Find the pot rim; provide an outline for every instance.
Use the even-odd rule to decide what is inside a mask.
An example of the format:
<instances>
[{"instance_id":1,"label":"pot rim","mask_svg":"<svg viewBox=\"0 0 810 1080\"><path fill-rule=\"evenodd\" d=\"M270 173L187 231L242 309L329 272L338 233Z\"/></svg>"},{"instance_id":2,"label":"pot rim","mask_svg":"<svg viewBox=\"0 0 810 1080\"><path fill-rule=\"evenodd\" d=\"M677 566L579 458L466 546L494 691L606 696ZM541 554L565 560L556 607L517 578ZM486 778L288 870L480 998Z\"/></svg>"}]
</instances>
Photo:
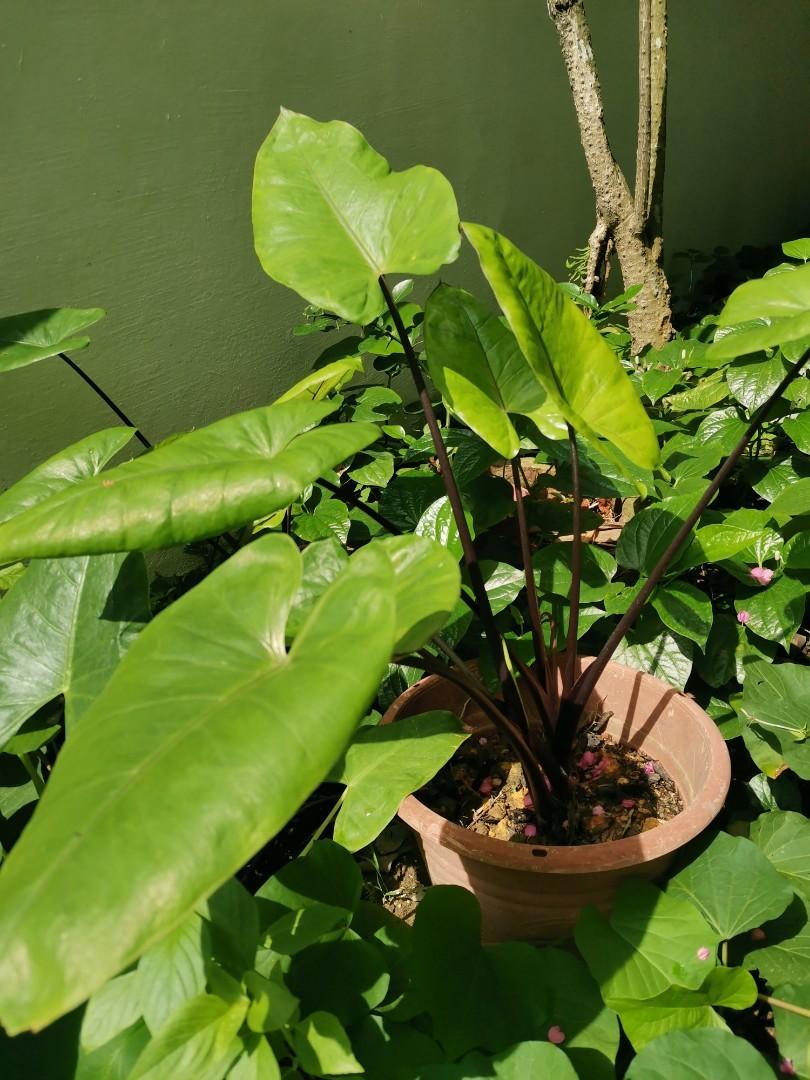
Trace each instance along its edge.
<instances>
[{"instance_id":1,"label":"pot rim","mask_svg":"<svg viewBox=\"0 0 810 1080\"><path fill-rule=\"evenodd\" d=\"M723 805L731 780L730 760L726 744L715 723L695 701L663 681L637 669L611 662L607 668L625 668L645 682L654 684L672 695L672 704L682 714L684 723L689 723L702 734L708 744L709 762L707 778L698 796L675 817L644 833L616 840L575 846L518 844L472 832L435 812L413 795L407 795L398 808L398 816L421 836L439 843L459 855L500 866L506 869L557 874L577 874L615 871L670 855L698 835L711 824ZM394 722L412 698L444 680L440 676L432 675L417 682L396 699L385 713L382 723ZM583 667L591 660L582 658ZM669 763L658 753L664 765Z\"/></svg>"}]
</instances>

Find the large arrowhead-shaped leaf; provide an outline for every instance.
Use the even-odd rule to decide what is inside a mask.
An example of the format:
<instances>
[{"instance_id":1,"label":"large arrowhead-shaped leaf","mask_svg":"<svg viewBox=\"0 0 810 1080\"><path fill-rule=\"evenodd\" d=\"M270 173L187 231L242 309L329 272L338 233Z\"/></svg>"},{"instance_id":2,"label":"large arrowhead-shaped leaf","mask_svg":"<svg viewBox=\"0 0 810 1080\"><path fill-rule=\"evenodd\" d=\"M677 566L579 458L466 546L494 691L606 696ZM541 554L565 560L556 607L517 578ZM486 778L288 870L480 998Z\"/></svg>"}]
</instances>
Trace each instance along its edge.
<instances>
[{"instance_id":1,"label":"large arrowhead-shaped leaf","mask_svg":"<svg viewBox=\"0 0 810 1080\"><path fill-rule=\"evenodd\" d=\"M97 474L109 460L129 442L135 432L130 427L114 427L97 432L62 450L38 466L18 482L0 494L0 523L4 522L45 499L53 493Z\"/></svg>"},{"instance_id":2,"label":"large arrowhead-shaped leaf","mask_svg":"<svg viewBox=\"0 0 810 1080\"><path fill-rule=\"evenodd\" d=\"M0 373L19 368L68 350L75 351L86 346L90 339L85 336L77 336L80 331L100 320L106 314L101 308L87 309L57 308L39 310L0 319Z\"/></svg>"},{"instance_id":3,"label":"large arrowhead-shaped leaf","mask_svg":"<svg viewBox=\"0 0 810 1080\"><path fill-rule=\"evenodd\" d=\"M58 492L0 527L0 562L18 559L158 548L202 539L243 525L288 504L325 471L371 443L379 434L373 424L343 423L309 430L338 406L333 402L291 401L237 414L178 438L138 458Z\"/></svg>"},{"instance_id":4,"label":"large arrowhead-shaped leaf","mask_svg":"<svg viewBox=\"0 0 810 1080\"><path fill-rule=\"evenodd\" d=\"M257 156L253 192L253 220L256 251L266 273L310 302L355 323L366 325L382 312L386 304L377 280L383 273L430 274L457 257L459 245L458 213L453 190L443 174L420 165L397 174L354 127L338 120L326 123L283 109Z\"/></svg>"},{"instance_id":5,"label":"large arrowhead-shaped leaf","mask_svg":"<svg viewBox=\"0 0 810 1080\"><path fill-rule=\"evenodd\" d=\"M300 578L300 557L291 539L271 534L244 548L147 626L64 748L33 819L0 874L0 1018L9 1031L42 1027L73 1007L178 923L283 826L337 760L378 685L394 645L393 571L383 551L347 568L323 595L287 654L284 624Z\"/></svg>"},{"instance_id":6,"label":"large arrowhead-shaped leaf","mask_svg":"<svg viewBox=\"0 0 810 1080\"><path fill-rule=\"evenodd\" d=\"M0 744L1 748L40 707L63 693L65 697L65 718L69 728L80 718L103 688L131 642L149 616L146 570L142 554L134 553L35 561L0 606Z\"/></svg>"},{"instance_id":7,"label":"large arrowhead-shaped leaf","mask_svg":"<svg viewBox=\"0 0 810 1080\"><path fill-rule=\"evenodd\" d=\"M551 277L507 239L491 229L464 222L463 230L477 252L483 271L527 361L552 402L580 435L596 443L604 454L616 446L629 460L647 470L656 467L659 457L658 444L652 425L621 363L594 326L575 306Z\"/></svg>"},{"instance_id":8,"label":"large arrowhead-shaped leaf","mask_svg":"<svg viewBox=\"0 0 810 1080\"><path fill-rule=\"evenodd\" d=\"M707 357L713 360L730 359L767 348L800 340L810 335L810 265L802 265L788 272L742 283L729 297L718 318L720 328L761 319L762 325L733 332L718 337L707 351Z\"/></svg>"},{"instance_id":9,"label":"large arrowhead-shaped leaf","mask_svg":"<svg viewBox=\"0 0 810 1080\"><path fill-rule=\"evenodd\" d=\"M425 309L425 341L431 378L450 408L473 430L503 457L512 459L520 448L520 438L510 418L510 413L525 415L534 420L545 434L551 437L566 437L565 423L557 411L549 408L546 393L536 374L526 361L512 332L502 319L491 312L472 295L461 289L439 285L430 296Z\"/></svg>"},{"instance_id":10,"label":"large arrowhead-shaped leaf","mask_svg":"<svg viewBox=\"0 0 810 1080\"><path fill-rule=\"evenodd\" d=\"M793 811L775 811L761 815L751 826L750 838L761 850L775 869L794 891L810 903L810 820L801 814Z\"/></svg>"}]
</instances>

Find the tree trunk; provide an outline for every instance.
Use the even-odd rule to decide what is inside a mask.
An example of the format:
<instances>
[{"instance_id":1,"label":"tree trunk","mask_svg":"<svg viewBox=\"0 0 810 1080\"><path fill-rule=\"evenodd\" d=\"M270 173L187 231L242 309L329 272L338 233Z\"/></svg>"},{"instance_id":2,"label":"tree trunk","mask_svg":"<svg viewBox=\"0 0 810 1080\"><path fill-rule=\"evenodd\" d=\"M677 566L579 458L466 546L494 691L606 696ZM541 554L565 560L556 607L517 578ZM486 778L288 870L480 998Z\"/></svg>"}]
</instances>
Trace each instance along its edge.
<instances>
[{"instance_id":1,"label":"tree trunk","mask_svg":"<svg viewBox=\"0 0 810 1080\"><path fill-rule=\"evenodd\" d=\"M666 83L666 0L640 0L639 57L639 122L635 195L631 195L630 188L610 148L604 118L603 102L583 0L547 0L549 13L557 30L573 97L583 147L595 198L597 224L589 240L589 256L585 288L598 293L603 288L611 248L615 246L625 288L638 283L644 287L635 299L636 309L628 317L634 353L647 345L660 346L672 336L670 290L662 266L663 244L661 233L663 183Z\"/></svg>"}]
</instances>

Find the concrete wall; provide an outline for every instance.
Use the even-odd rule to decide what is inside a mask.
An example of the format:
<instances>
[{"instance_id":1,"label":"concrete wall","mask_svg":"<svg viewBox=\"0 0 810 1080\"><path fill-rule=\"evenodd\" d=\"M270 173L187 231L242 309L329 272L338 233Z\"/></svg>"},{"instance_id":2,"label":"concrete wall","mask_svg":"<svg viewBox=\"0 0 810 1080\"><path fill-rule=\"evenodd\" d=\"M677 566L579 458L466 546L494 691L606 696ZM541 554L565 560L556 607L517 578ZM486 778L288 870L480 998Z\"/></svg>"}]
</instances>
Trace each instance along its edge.
<instances>
[{"instance_id":1,"label":"concrete wall","mask_svg":"<svg viewBox=\"0 0 810 1080\"><path fill-rule=\"evenodd\" d=\"M292 340L288 331L303 303L264 277L251 250L250 190L253 159L281 104L323 118L349 119L399 168L421 161L441 168L454 184L464 216L494 225L527 249L552 272L562 276L564 257L587 238L593 219L590 191L557 42L541 0L133 0L5 0L0 28L0 127L3 149L0 314L63 304L104 307L108 314L81 360L153 439L268 400L305 371L320 342ZM802 44L810 27L807 0L673 0L666 224L668 251L779 241L798 233L806 219L807 154ZM59 360L5 375L0 382L0 488L60 447L114 420ZM636 83L635 0L592 0L589 6L614 148L632 173ZM456 281L476 281L469 258L449 273Z\"/></svg>"}]
</instances>

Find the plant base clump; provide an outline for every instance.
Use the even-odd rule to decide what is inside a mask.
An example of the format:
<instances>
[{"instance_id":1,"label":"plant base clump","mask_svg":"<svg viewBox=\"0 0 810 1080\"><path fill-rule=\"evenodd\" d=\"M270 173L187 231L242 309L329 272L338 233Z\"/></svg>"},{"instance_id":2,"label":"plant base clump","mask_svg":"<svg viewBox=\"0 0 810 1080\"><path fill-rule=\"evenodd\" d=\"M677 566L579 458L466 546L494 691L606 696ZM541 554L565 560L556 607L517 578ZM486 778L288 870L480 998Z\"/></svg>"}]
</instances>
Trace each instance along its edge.
<instances>
[{"instance_id":1,"label":"plant base clump","mask_svg":"<svg viewBox=\"0 0 810 1080\"><path fill-rule=\"evenodd\" d=\"M652 829L682 812L683 803L677 787L662 765L637 748L616 743L604 730L605 716L590 722L578 735L570 797L562 820L538 823L523 771L509 747L492 732L469 740L418 796L440 815L481 835L517 843L582 845L623 839Z\"/></svg>"}]
</instances>

